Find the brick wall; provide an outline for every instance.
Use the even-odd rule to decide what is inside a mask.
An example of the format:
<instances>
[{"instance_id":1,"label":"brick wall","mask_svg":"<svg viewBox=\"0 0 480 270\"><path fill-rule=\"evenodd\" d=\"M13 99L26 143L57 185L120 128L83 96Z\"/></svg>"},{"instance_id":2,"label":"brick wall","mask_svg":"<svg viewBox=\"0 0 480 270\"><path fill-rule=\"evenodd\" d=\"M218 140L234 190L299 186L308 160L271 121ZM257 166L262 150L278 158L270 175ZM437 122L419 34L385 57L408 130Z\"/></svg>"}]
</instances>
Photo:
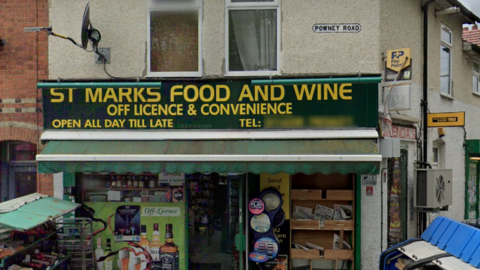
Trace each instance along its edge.
<instances>
[{"instance_id":1,"label":"brick wall","mask_svg":"<svg viewBox=\"0 0 480 270\"><path fill-rule=\"evenodd\" d=\"M24 141L37 144L37 149L40 150L39 137L42 131L41 94L36 85L38 80L48 79L48 37L45 32L33 33L24 33L24 27L49 26L48 11L48 0L0 0L0 38L6 42L2 52L0 50L0 141ZM37 175L37 190L42 193L53 195L53 177L49 175Z\"/></svg>"}]
</instances>

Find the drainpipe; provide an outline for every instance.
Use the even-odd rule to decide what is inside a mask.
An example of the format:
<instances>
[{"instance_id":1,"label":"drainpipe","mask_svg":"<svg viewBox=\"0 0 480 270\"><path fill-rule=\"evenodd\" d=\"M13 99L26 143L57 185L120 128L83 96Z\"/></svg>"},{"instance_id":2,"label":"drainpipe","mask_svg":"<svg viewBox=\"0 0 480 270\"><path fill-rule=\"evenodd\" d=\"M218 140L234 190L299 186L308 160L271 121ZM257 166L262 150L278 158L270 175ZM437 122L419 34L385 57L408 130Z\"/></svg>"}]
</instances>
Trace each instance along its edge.
<instances>
[{"instance_id":1,"label":"drainpipe","mask_svg":"<svg viewBox=\"0 0 480 270\"><path fill-rule=\"evenodd\" d=\"M421 103L423 114L423 152L422 159L423 163L428 163L428 127L427 125L428 119L427 115L428 111L428 52L428 20L429 6L437 0L429 0L422 6L423 14L424 27L423 48L424 65L423 68L423 98ZM426 213L419 213L419 218L421 222L421 228L422 232L417 233L421 233L426 229ZM428 166L423 166L426 168Z\"/></svg>"}]
</instances>

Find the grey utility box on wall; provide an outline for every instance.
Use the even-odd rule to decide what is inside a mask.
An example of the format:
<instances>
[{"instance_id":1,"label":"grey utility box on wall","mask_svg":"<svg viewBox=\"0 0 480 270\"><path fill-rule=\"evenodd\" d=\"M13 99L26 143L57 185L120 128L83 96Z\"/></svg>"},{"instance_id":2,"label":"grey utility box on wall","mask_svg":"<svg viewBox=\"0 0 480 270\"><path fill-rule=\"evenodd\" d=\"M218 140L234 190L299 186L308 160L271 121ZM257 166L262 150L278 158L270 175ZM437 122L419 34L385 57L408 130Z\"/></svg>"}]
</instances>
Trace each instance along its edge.
<instances>
[{"instance_id":1,"label":"grey utility box on wall","mask_svg":"<svg viewBox=\"0 0 480 270\"><path fill-rule=\"evenodd\" d=\"M438 209L452 204L452 169L417 169L415 172L414 195L414 205L416 208L427 209Z\"/></svg>"},{"instance_id":2,"label":"grey utility box on wall","mask_svg":"<svg viewBox=\"0 0 480 270\"><path fill-rule=\"evenodd\" d=\"M384 138L380 140L380 151L383 159L384 158L395 158L400 157L400 139L388 138Z\"/></svg>"}]
</instances>

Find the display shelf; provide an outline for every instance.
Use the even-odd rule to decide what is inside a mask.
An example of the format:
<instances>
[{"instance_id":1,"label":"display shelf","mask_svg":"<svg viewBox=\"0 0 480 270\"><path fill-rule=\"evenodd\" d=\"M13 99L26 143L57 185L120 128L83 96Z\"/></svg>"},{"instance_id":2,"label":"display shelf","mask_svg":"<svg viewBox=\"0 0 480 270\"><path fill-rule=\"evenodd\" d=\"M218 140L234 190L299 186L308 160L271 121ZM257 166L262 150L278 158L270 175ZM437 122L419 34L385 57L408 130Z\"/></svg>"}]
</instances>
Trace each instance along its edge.
<instances>
[{"instance_id":1,"label":"display shelf","mask_svg":"<svg viewBox=\"0 0 480 270\"><path fill-rule=\"evenodd\" d=\"M354 258L354 250L338 249L325 249L324 252L324 257L321 259L328 260L353 260Z\"/></svg>"},{"instance_id":2,"label":"display shelf","mask_svg":"<svg viewBox=\"0 0 480 270\"><path fill-rule=\"evenodd\" d=\"M303 190L297 189L292 189L291 194L291 199L294 200L321 200L322 198L322 190L315 190L301 189Z\"/></svg>"},{"instance_id":3,"label":"display shelf","mask_svg":"<svg viewBox=\"0 0 480 270\"><path fill-rule=\"evenodd\" d=\"M324 249L324 255L322 258L320 255L320 251L315 249L310 249L306 251L302 249L297 249L291 248L291 259L296 259L319 260L353 260L354 256L353 250L328 249Z\"/></svg>"},{"instance_id":4,"label":"display shelf","mask_svg":"<svg viewBox=\"0 0 480 270\"><path fill-rule=\"evenodd\" d=\"M320 250L314 249L310 249L307 251L303 250L305 249L292 248L290 253L292 259L320 259Z\"/></svg>"},{"instance_id":5,"label":"display shelf","mask_svg":"<svg viewBox=\"0 0 480 270\"><path fill-rule=\"evenodd\" d=\"M347 247L341 243L345 243L355 248L355 192L356 176L353 174L346 175L336 174L327 175L319 174L308 175L299 174L292 176L290 195L291 215L295 206L304 207L311 210L313 214L318 204L326 208L335 209L337 205L348 205L352 207L351 213L345 213L352 218L348 220L328 220L322 221L314 219L305 220L299 219L290 219L290 228L291 242L306 246L307 242L316 245L329 248L322 251L314 249L305 250L292 247L290 249L290 259L294 260L298 259L311 261L308 269L313 270L313 261L332 261L334 266L332 269L336 270L340 269L339 261L353 261L357 251L353 249L342 249ZM349 263L347 268L350 270L355 270L355 263ZM341 249L331 249L338 244Z\"/></svg>"},{"instance_id":6,"label":"display shelf","mask_svg":"<svg viewBox=\"0 0 480 270\"><path fill-rule=\"evenodd\" d=\"M320 221L315 219L311 220L306 220L290 219L290 226L292 230L325 230L338 231L342 230L347 231L353 231L354 225L352 220L324 220L324 225L322 228Z\"/></svg>"},{"instance_id":7,"label":"display shelf","mask_svg":"<svg viewBox=\"0 0 480 270\"><path fill-rule=\"evenodd\" d=\"M52 232L30 244L26 246L22 249L17 251L13 254L9 256L3 257L0 261L0 267L5 267L5 265L6 261L13 257L18 256L16 255L22 254L30 250L35 247L40 243L43 241L48 239L56 234L56 232Z\"/></svg>"},{"instance_id":8,"label":"display shelf","mask_svg":"<svg viewBox=\"0 0 480 270\"><path fill-rule=\"evenodd\" d=\"M327 190L326 193L326 200L336 200L353 201L354 199L354 191L352 190Z\"/></svg>"},{"instance_id":9,"label":"display shelf","mask_svg":"<svg viewBox=\"0 0 480 270\"><path fill-rule=\"evenodd\" d=\"M107 191L168 191L171 189L167 188L98 188L94 189L84 189L85 192L90 192Z\"/></svg>"},{"instance_id":10,"label":"display shelf","mask_svg":"<svg viewBox=\"0 0 480 270\"><path fill-rule=\"evenodd\" d=\"M352 201L354 198L354 194L353 190L326 190L326 198L322 198L323 190L303 189L292 189L291 194L291 200L299 200L322 201Z\"/></svg>"}]
</instances>

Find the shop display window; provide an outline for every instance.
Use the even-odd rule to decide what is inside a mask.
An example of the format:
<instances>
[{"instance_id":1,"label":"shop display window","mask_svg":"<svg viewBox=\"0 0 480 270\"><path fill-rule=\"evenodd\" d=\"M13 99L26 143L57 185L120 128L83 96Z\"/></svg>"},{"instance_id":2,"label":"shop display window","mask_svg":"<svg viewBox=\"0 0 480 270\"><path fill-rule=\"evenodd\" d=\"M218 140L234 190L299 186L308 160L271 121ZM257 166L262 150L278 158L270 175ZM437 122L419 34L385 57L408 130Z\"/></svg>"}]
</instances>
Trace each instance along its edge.
<instances>
[{"instance_id":1,"label":"shop display window","mask_svg":"<svg viewBox=\"0 0 480 270\"><path fill-rule=\"evenodd\" d=\"M86 202L161 202L183 202L183 183L179 186L168 183L163 180L156 174L149 173L135 174L131 173L123 174L107 173L103 174L99 173L93 173L89 174L82 174L82 187L83 201Z\"/></svg>"}]
</instances>

